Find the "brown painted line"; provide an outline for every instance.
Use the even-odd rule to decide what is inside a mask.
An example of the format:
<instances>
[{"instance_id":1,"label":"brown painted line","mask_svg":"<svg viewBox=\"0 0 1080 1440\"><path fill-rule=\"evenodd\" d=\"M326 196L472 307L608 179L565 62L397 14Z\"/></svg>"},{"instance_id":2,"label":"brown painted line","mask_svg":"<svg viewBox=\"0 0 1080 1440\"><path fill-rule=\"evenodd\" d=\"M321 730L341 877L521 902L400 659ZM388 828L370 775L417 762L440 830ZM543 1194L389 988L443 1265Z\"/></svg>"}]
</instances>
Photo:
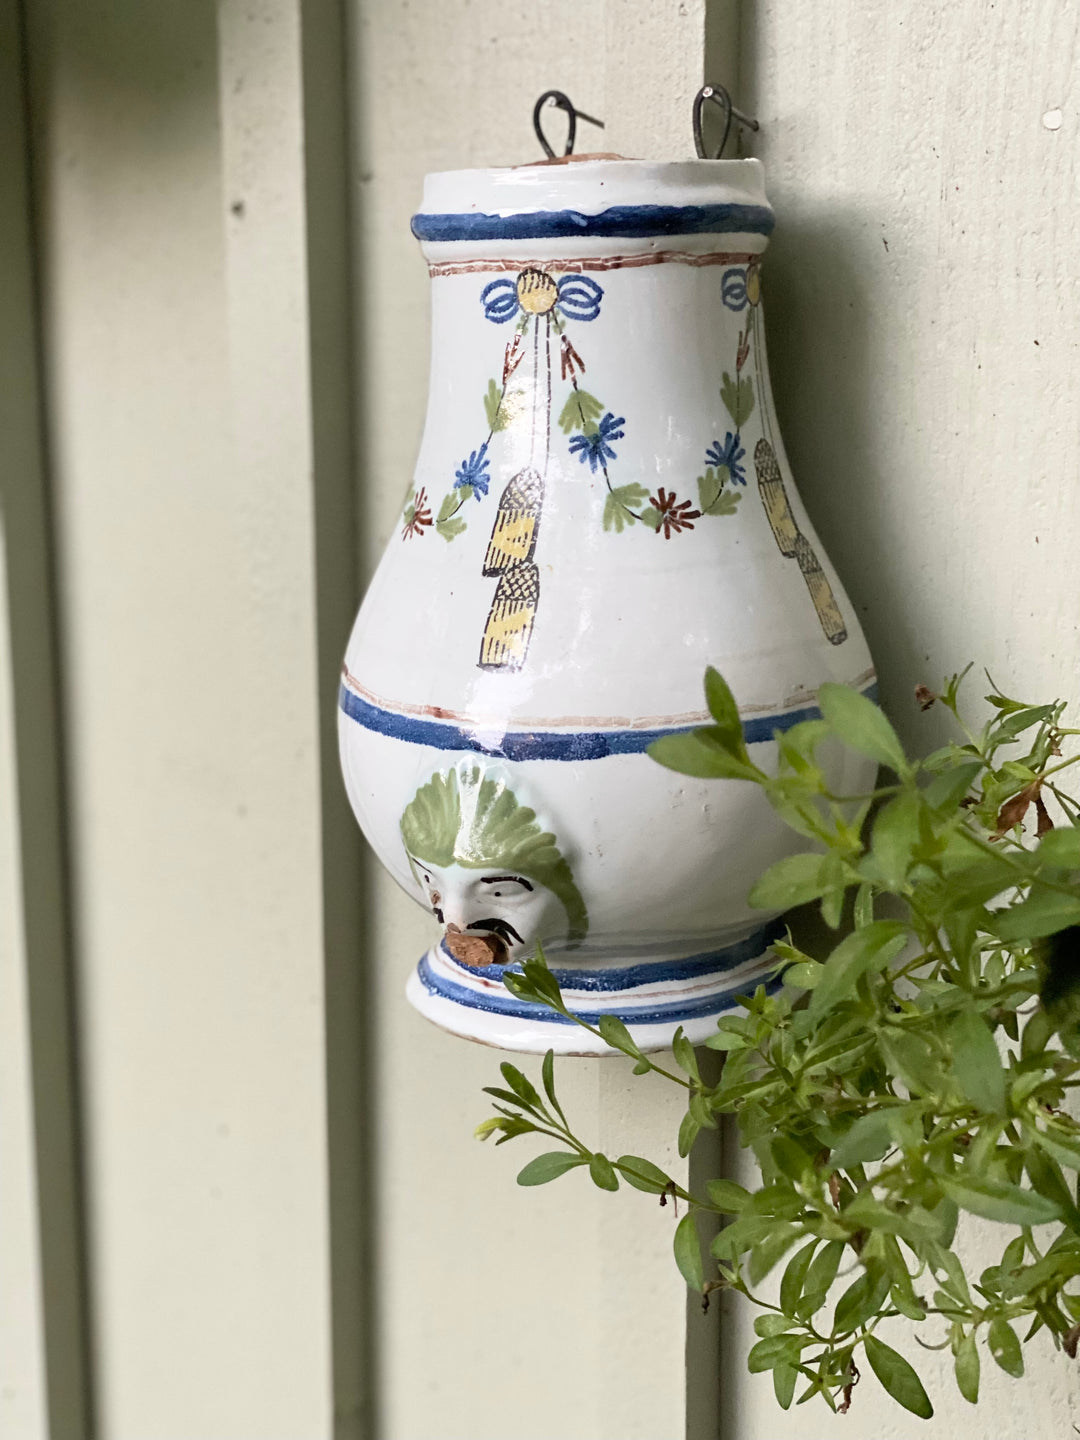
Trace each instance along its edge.
<instances>
[{"instance_id":1,"label":"brown painted line","mask_svg":"<svg viewBox=\"0 0 1080 1440\"><path fill-rule=\"evenodd\" d=\"M679 714L640 717L566 716L550 718L514 717L511 728L518 730L576 729L647 730L686 725L710 724L712 717L706 710ZM344 682L358 695L372 705L387 711L448 721L479 730L507 730L506 716L479 717L436 705L420 705L388 700L365 686L343 665L342 672ZM801 691L774 705L741 706L739 712L741 716L767 715L814 703L814 692ZM854 688L861 688L877 675L871 667L847 683Z\"/></svg>"},{"instance_id":2,"label":"brown painted line","mask_svg":"<svg viewBox=\"0 0 1080 1440\"><path fill-rule=\"evenodd\" d=\"M429 263L429 273L433 278L475 273L517 272L532 268L569 273L578 273L640 267L672 263L684 264L697 267L706 266L744 264L760 258L759 252L720 252L700 253L668 250L636 255L595 257L576 259L507 259L499 258Z\"/></svg>"}]
</instances>

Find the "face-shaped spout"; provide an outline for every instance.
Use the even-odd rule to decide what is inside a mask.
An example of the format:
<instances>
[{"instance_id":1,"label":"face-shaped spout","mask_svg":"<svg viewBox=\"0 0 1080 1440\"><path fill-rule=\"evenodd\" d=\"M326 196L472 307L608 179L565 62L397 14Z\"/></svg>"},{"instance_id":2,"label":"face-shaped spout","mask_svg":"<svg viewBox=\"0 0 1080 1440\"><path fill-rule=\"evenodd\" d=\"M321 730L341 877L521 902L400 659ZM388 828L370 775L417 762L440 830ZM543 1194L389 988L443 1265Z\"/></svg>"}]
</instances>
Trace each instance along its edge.
<instances>
[{"instance_id":1,"label":"face-shaped spout","mask_svg":"<svg viewBox=\"0 0 1080 1440\"><path fill-rule=\"evenodd\" d=\"M507 962L530 955L538 941L579 939L589 924L583 901L553 835L542 830L532 809L522 806L501 778L486 774L479 766L462 765L446 773L437 773L419 789L402 818L402 833L413 873L434 916L446 926L445 947L462 963L477 966Z\"/></svg>"}]
</instances>

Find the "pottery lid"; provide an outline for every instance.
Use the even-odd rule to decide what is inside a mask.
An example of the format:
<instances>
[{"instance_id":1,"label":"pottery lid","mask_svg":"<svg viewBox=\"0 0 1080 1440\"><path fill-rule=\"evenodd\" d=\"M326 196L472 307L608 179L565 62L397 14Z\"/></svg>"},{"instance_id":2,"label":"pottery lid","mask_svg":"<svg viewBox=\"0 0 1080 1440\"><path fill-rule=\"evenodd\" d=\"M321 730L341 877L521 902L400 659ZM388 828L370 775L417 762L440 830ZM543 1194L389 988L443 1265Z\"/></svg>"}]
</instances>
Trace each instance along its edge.
<instances>
[{"instance_id":1,"label":"pottery lid","mask_svg":"<svg viewBox=\"0 0 1080 1440\"><path fill-rule=\"evenodd\" d=\"M675 236L730 234L766 237L774 226L774 215L765 195L763 167L758 159L663 162L598 159L571 164L541 164L491 169L439 172L426 176L421 210L412 219L412 231L425 247L460 242L618 239L636 241Z\"/></svg>"}]
</instances>

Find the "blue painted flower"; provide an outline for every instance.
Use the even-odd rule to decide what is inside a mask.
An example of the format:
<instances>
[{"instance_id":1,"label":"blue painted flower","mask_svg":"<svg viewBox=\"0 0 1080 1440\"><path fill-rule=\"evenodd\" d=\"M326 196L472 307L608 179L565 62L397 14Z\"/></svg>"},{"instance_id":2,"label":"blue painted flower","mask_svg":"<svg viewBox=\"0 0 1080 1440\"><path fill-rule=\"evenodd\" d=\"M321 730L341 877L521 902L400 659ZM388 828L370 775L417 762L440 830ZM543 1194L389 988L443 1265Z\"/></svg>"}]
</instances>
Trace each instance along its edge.
<instances>
[{"instance_id":1,"label":"blue painted flower","mask_svg":"<svg viewBox=\"0 0 1080 1440\"><path fill-rule=\"evenodd\" d=\"M746 454L745 449L740 445L738 436L728 431L722 446L718 440L706 451L706 464L718 467L727 467L732 482L745 486L746 482L745 471L740 463Z\"/></svg>"},{"instance_id":2,"label":"blue painted flower","mask_svg":"<svg viewBox=\"0 0 1080 1440\"><path fill-rule=\"evenodd\" d=\"M725 270L722 281L722 297L724 305L731 310L738 312L745 308L748 299L747 288L747 273L745 269L739 268Z\"/></svg>"},{"instance_id":3,"label":"blue painted flower","mask_svg":"<svg viewBox=\"0 0 1080 1440\"><path fill-rule=\"evenodd\" d=\"M576 435L571 439L569 447L572 454L576 454L583 464L588 461L591 471L595 472L598 467L604 466L607 460L616 458L616 453L611 447L610 442L622 439L624 435L622 427L625 423L625 417L615 417L611 412L607 412L593 431Z\"/></svg>"},{"instance_id":4,"label":"blue painted flower","mask_svg":"<svg viewBox=\"0 0 1080 1440\"><path fill-rule=\"evenodd\" d=\"M478 451L473 451L455 472L454 488L471 487L477 498L488 493L490 478L487 455L488 442L485 441Z\"/></svg>"}]
</instances>

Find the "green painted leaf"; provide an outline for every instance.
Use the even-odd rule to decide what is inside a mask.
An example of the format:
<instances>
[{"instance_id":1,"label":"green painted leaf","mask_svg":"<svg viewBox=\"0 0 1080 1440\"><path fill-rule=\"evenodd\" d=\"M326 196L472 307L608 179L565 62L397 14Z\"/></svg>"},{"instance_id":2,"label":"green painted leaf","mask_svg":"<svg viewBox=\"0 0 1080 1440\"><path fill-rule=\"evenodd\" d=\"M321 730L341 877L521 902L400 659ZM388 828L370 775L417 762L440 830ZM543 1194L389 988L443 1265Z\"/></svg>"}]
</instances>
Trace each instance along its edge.
<instances>
[{"instance_id":1,"label":"green painted leaf","mask_svg":"<svg viewBox=\"0 0 1080 1440\"><path fill-rule=\"evenodd\" d=\"M990 1176L965 1175L956 1177L940 1176L939 1182L946 1195L961 1209L990 1220L1017 1225L1035 1225L1061 1219L1060 1207L1042 1195Z\"/></svg>"},{"instance_id":2,"label":"green painted leaf","mask_svg":"<svg viewBox=\"0 0 1080 1440\"><path fill-rule=\"evenodd\" d=\"M769 868L759 879L750 892L749 902L753 907L783 911L820 897L828 887L828 881L822 878L823 864L826 858L821 853L811 852L786 857Z\"/></svg>"},{"instance_id":3,"label":"green painted leaf","mask_svg":"<svg viewBox=\"0 0 1080 1440\"><path fill-rule=\"evenodd\" d=\"M670 769L699 778L716 779L735 779L759 782L763 778L761 770L732 754L716 735L714 727L706 727L698 730L665 736L649 745L648 753L652 759Z\"/></svg>"},{"instance_id":4,"label":"green painted leaf","mask_svg":"<svg viewBox=\"0 0 1080 1440\"><path fill-rule=\"evenodd\" d=\"M737 432L746 423L754 409L755 398L752 378L748 376L734 379L725 371L720 389L721 399L730 416Z\"/></svg>"},{"instance_id":5,"label":"green painted leaf","mask_svg":"<svg viewBox=\"0 0 1080 1440\"><path fill-rule=\"evenodd\" d=\"M560 414L558 423L563 433L568 435L577 429L587 434L595 431L598 420L603 416L606 407L592 395L580 389L572 389Z\"/></svg>"},{"instance_id":6,"label":"green painted leaf","mask_svg":"<svg viewBox=\"0 0 1080 1440\"><path fill-rule=\"evenodd\" d=\"M960 1014L949 1029L953 1052L953 1074L965 1096L980 1109L994 1113L1005 1111L1005 1076L997 1046L989 1027L979 1014L972 1009Z\"/></svg>"},{"instance_id":7,"label":"green painted leaf","mask_svg":"<svg viewBox=\"0 0 1080 1440\"><path fill-rule=\"evenodd\" d=\"M492 433L496 433L504 429L510 420L507 409L503 403L504 392L493 377L489 382L488 388L484 396L484 409L489 428Z\"/></svg>"},{"instance_id":8,"label":"green painted leaf","mask_svg":"<svg viewBox=\"0 0 1080 1440\"><path fill-rule=\"evenodd\" d=\"M874 1373L887 1392L903 1407L924 1420L933 1417L933 1407L920 1379L911 1364L896 1351L875 1336L869 1334L864 1341L866 1356Z\"/></svg>"},{"instance_id":9,"label":"green painted leaf","mask_svg":"<svg viewBox=\"0 0 1080 1440\"><path fill-rule=\"evenodd\" d=\"M445 521L436 522L435 531L445 540L449 542L465 531L467 527L466 522L458 516Z\"/></svg>"},{"instance_id":10,"label":"green painted leaf","mask_svg":"<svg viewBox=\"0 0 1080 1440\"><path fill-rule=\"evenodd\" d=\"M955 1353L955 1375L957 1386L963 1397L974 1405L978 1400L980 1373L980 1361L974 1332L970 1332L960 1342Z\"/></svg>"},{"instance_id":11,"label":"green painted leaf","mask_svg":"<svg viewBox=\"0 0 1080 1440\"><path fill-rule=\"evenodd\" d=\"M599 1188L609 1191L617 1191L619 1187L619 1180L614 1168L609 1160L602 1154L596 1153L591 1156L589 1163L590 1175L595 1185Z\"/></svg>"},{"instance_id":12,"label":"green painted leaf","mask_svg":"<svg viewBox=\"0 0 1080 1440\"><path fill-rule=\"evenodd\" d=\"M817 1017L823 1015L841 1000L852 996L858 978L871 969L883 969L902 951L907 939L907 928L897 921L875 921L852 933L836 947L825 963L825 974L812 993L809 1009L812 1016Z\"/></svg>"},{"instance_id":13,"label":"green painted leaf","mask_svg":"<svg viewBox=\"0 0 1080 1440\"><path fill-rule=\"evenodd\" d=\"M436 518L437 523L441 523L451 518L473 494L473 486L465 485L457 489L450 490L444 497L441 503Z\"/></svg>"},{"instance_id":14,"label":"green painted leaf","mask_svg":"<svg viewBox=\"0 0 1080 1440\"><path fill-rule=\"evenodd\" d=\"M654 507L650 505L640 513L639 518L643 524L655 531L659 530L662 520L661 512Z\"/></svg>"},{"instance_id":15,"label":"green painted leaf","mask_svg":"<svg viewBox=\"0 0 1080 1440\"><path fill-rule=\"evenodd\" d=\"M900 774L905 773L908 768L903 749L891 724L880 709L867 698L848 686L827 682L818 689L818 701L824 717L833 731L849 748L889 766Z\"/></svg>"},{"instance_id":16,"label":"green painted leaf","mask_svg":"<svg viewBox=\"0 0 1080 1440\"><path fill-rule=\"evenodd\" d=\"M603 516L603 530L622 534L623 529L633 525L638 517L634 513L648 498L648 491L638 483L631 483L609 489L605 497Z\"/></svg>"},{"instance_id":17,"label":"green painted leaf","mask_svg":"<svg viewBox=\"0 0 1080 1440\"><path fill-rule=\"evenodd\" d=\"M667 1193L673 1182L669 1176L652 1162L642 1157L631 1155L622 1155L615 1163L617 1169L627 1183L634 1188L647 1193L662 1194Z\"/></svg>"},{"instance_id":18,"label":"green painted leaf","mask_svg":"<svg viewBox=\"0 0 1080 1440\"><path fill-rule=\"evenodd\" d=\"M688 1286L700 1292L704 1284L704 1276L700 1245L694 1213L692 1211L683 1216L675 1230L673 1247L676 1263Z\"/></svg>"},{"instance_id":19,"label":"green painted leaf","mask_svg":"<svg viewBox=\"0 0 1080 1440\"><path fill-rule=\"evenodd\" d=\"M733 490L729 485L730 471L728 466L708 467L703 475L698 477L697 482L700 508L704 514L719 516L736 514L742 497L741 491Z\"/></svg>"},{"instance_id":20,"label":"green painted leaf","mask_svg":"<svg viewBox=\"0 0 1080 1440\"><path fill-rule=\"evenodd\" d=\"M991 1321L988 1333L988 1345L992 1356L1001 1369L1014 1378L1021 1378L1024 1373L1024 1362L1020 1343L1009 1322L999 1315Z\"/></svg>"},{"instance_id":21,"label":"green painted leaf","mask_svg":"<svg viewBox=\"0 0 1080 1440\"><path fill-rule=\"evenodd\" d=\"M588 1163L586 1157L572 1152L561 1151L544 1153L531 1160L517 1175L517 1183L522 1186L535 1186L548 1183L573 1169Z\"/></svg>"}]
</instances>

